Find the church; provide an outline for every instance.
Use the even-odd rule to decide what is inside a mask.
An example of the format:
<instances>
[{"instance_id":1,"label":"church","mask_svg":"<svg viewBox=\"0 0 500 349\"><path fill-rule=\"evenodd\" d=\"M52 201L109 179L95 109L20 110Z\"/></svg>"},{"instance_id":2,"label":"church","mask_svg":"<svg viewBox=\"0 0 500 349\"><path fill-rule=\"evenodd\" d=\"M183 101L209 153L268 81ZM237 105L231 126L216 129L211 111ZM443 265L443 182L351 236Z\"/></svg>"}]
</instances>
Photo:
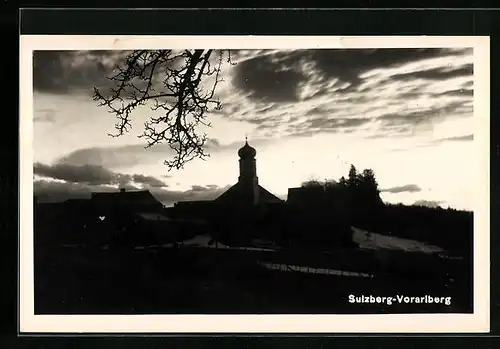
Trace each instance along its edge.
<instances>
[{"instance_id":1,"label":"church","mask_svg":"<svg viewBox=\"0 0 500 349\"><path fill-rule=\"evenodd\" d=\"M246 140L244 145L237 152L239 159L239 174L238 181L226 191L213 200L201 201L182 201L178 202L174 205L173 212L178 218L194 218L222 222L226 225L250 226L252 222L274 211L279 207L285 205L284 201L273 194L260 185L258 180L256 158L257 152Z\"/></svg>"},{"instance_id":2,"label":"church","mask_svg":"<svg viewBox=\"0 0 500 349\"><path fill-rule=\"evenodd\" d=\"M255 205L275 203L281 203L283 201L259 185L256 166L256 150L248 144L247 140L243 147L238 150L239 162L239 174L238 182L217 198L216 197L215 202L223 204L231 204L250 206Z\"/></svg>"}]
</instances>

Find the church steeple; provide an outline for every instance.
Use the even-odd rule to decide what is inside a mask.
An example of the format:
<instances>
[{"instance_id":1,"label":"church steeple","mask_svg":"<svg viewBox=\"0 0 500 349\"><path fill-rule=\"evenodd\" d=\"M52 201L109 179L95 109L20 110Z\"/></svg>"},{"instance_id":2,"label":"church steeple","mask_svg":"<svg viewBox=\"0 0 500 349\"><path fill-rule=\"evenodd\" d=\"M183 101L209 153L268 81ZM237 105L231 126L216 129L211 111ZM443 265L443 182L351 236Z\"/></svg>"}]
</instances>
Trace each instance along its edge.
<instances>
[{"instance_id":1,"label":"church steeple","mask_svg":"<svg viewBox=\"0 0 500 349\"><path fill-rule=\"evenodd\" d=\"M218 203L224 203L235 208L243 208L242 216L249 214L249 218L253 217L253 207L260 204L267 203L282 203L283 201L267 191L259 185L256 168L256 151L248 142L248 138L245 136L245 143L238 151L240 176L239 174L238 182L225 192L215 199Z\"/></svg>"},{"instance_id":2,"label":"church steeple","mask_svg":"<svg viewBox=\"0 0 500 349\"><path fill-rule=\"evenodd\" d=\"M238 154L241 159L251 159L255 158L256 154L256 150L248 144L248 140L246 136L245 139L245 145L241 148L239 149Z\"/></svg>"},{"instance_id":3,"label":"church steeple","mask_svg":"<svg viewBox=\"0 0 500 349\"><path fill-rule=\"evenodd\" d=\"M256 168L256 149L249 145L247 137L245 137L245 143L243 147L238 150L238 154L240 158L239 163L240 174L238 179L239 185L243 186L249 197L255 205L258 201L259 186Z\"/></svg>"}]
</instances>

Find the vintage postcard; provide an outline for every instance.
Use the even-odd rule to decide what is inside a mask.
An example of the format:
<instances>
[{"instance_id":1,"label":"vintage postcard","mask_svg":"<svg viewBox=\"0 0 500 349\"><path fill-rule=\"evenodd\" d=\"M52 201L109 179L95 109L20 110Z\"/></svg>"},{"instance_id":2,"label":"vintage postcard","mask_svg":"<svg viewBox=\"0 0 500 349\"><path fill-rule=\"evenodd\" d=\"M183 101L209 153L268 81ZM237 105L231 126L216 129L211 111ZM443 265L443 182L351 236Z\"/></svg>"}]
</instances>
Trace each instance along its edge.
<instances>
[{"instance_id":1,"label":"vintage postcard","mask_svg":"<svg viewBox=\"0 0 500 349\"><path fill-rule=\"evenodd\" d=\"M443 37L153 36L32 36L20 36L20 332L33 333L381 333L489 332L489 37Z\"/></svg>"}]
</instances>

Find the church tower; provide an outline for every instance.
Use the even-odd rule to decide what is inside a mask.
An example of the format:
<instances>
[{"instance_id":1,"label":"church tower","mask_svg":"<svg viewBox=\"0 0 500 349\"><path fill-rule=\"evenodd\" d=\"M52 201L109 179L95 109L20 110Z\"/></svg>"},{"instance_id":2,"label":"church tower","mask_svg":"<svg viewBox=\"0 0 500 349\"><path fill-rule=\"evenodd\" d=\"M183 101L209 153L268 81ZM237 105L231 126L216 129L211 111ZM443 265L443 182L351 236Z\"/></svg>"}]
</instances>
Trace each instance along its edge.
<instances>
[{"instance_id":1,"label":"church tower","mask_svg":"<svg viewBox=\"0 0 500 349\"><path fill-rule=\"evenodd\" d=\"M246 139L244 146L238 150L239 162L239 173L238 182L214 200L219 204L227 205L226 208L244 207L248 209L254 206L262 204L282 203L283 201L258 184L258 180L256 166L256 151L253 147L249 145Z\"/></svg>"},{"instance_id":2,"label":"church tower","mask_svg":"<svg viewBox=\"0 0 500 349\"><path fill-rule=\"evenodd\" d=\"M238 150L239 159L239 169L240 174L238 180L238 184L241 188L244 194L246 202L254 204L257 204L259 200L259 187L257 174L256 167L256 150L248 144L247 139L244 146Z\"/></svg>"}]
</instances>

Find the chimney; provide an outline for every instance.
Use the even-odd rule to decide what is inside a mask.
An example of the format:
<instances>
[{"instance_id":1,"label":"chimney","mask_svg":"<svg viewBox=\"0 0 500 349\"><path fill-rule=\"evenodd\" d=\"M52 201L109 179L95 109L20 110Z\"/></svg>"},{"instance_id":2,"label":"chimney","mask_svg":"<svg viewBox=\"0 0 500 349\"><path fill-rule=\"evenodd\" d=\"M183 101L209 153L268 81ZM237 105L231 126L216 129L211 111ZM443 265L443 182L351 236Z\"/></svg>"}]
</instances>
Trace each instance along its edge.
<instances>
[{"instance_id":1,"label":"chimney","mask_svg":"<svg viewBox=\"0 0 500 349\"><path fill-rule=\"evenodd\" d=\"M126 191L126 189L124 188L120 188L120 192L122 193Z\"/></svg>"}]
</instances>

